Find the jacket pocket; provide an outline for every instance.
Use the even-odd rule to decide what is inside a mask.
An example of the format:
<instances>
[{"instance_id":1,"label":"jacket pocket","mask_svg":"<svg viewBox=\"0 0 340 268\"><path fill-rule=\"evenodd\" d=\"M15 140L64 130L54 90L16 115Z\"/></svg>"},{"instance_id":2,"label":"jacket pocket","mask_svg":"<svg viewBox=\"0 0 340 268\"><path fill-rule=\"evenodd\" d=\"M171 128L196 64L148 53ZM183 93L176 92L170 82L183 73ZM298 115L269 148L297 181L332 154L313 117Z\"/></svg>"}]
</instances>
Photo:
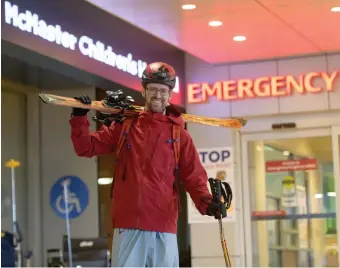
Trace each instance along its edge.
<instances>
[{"instance_id":1,"label":"jacket pocket","mask_svg":"<svg viewBox=\"0 0 340 268\"><path fill-rule=\"evenodd\" d=\"M171 211L175 209L178 201L178 194L175 183L176 183L175 179L174 178L174 164L168 164L166 168L166 173L165 171L163 176L162 176L160 181L162 189L162 199L163 199L161 203L162 205L162 210L167 212Z\"/></svg>"}]
</instances>

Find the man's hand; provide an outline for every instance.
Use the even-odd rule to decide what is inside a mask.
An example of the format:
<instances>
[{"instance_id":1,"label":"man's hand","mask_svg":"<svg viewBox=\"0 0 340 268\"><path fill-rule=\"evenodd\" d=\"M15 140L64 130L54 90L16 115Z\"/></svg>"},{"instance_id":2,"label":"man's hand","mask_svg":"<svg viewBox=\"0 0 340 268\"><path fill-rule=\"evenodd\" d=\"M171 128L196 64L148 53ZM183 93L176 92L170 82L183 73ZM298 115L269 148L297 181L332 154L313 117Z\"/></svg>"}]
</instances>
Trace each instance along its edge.
<instances>
[{"instance_id":1,"label":"man's hand","mask_svg":"<svg viewBox=\"0 0 340 268\"><path fill-rule=\"evenodd\" d=\"M72 113L73 116L85 116L89 111L89 109L75 108L73 108ZM81 103L86 104L91 104L92 101L91 100L89 96L83 95L79 95L81 96L74 97L74 99L79 100Z\"/></svg>"},{"instance_id":2,"label":"man's hand","mask_svg":"<svg viewBox=\"0 0 340 268\"><path fill-rule=\"evenodd\" d=\"M210 216L214 216L216 220L217 219L224 218L227 216L226 209L225 205L221 202L218 203L213 201L213 202L208 205L207 210L207 215Z\"/></svg>"}]
</instances>

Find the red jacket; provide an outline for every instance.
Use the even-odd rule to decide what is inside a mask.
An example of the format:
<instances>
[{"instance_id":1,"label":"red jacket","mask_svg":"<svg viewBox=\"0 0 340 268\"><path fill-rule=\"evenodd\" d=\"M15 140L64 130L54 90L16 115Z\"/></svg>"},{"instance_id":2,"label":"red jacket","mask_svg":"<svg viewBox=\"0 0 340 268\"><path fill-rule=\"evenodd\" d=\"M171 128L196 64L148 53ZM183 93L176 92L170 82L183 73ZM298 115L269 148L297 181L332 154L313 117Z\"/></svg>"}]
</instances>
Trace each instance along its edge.
<instances>
[{"instance_id":1,"label":"red jacket","mask_svg":"<svg viewBox=\"0 0 340 268\"><path fill-rule=\"evenodd\" d=\"M177 233L178 205L177 206L178 196L177 190L173 187L175 179L174 173L175 161L173 147L167 141L172 138L172 123L182 126L180 136L180 178L186 190L190 195L200 213L206 215L207 205L211 202L212 198L207 185L208 181L207 174L200 161L197 150L189 134L184 128L184 122L179 112L174 112L168 116L161 114L154 114L149 111L142 111L130 129L127 140L130 146L124 146L121 151L115 173L112 207L115 228L131 228L162 232ZM71 131L71 137L76 155L83 157L91 157L115 152L122 127L120 123L114 123L109 127L103 127L98 131L89 133L89 122L86 116L78 117L74 116L70 119Z\"/></svg>"}]
</instances>

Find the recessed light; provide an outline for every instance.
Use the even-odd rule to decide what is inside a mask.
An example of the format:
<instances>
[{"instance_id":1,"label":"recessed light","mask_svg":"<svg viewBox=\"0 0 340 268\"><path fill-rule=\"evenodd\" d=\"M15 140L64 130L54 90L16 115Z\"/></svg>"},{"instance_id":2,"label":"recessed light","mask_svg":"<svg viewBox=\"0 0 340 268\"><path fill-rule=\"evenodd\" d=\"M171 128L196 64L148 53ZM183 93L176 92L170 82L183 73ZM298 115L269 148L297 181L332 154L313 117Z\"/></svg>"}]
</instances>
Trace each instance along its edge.
<instances>
[{"instance_id":1,"label":"recessed light","mask_svg":"<svg viewBox=\"0 0 340 268\"><path fill-rule=\"evenodd\" d=\"M182 9L185 10L191 10L196 8L196 5L192 4L184 4L186 5L182 5Z\"/></svg>"},{"instance_id":2,"label":"recessed light","mask_svg":"<svg viewBox=\"0 0 340 268\"><path fill-rule=\"evenodd\" d=\"M98 178L98 184L101 185L107 185L112 183L113 179L114 178L107 178L103 177L105 178Z\"/></svg>"},{"instance_id":3,"label":"recessed light","mask_svg":"<svg viewBox=\"0 0 340 268\"><path fill-rule=\"evenodd\" d=\"M235 41L241 42L246 40L246 37L244 36L234 36L233 39Z\"/></svg>"},{"instance_id":4,"label":"recessed light","mask_svg":"<svg viewBox=\"0 0 340 268\"><path fill-rule=\"evenodd\" d=\"M335 7L331 8L331 11L334 12L340 12L340 6Z\"/></svg>"},{"instance_id":5,"label":"recessed light","mask_svg":"<svg viewBox=\"0 0 340 268\"><path fill-rule=\"evenodd\" d=\"M210 21L209 24L209 26L215 27L223 25L222 24L222 22L220 21Z\"/></svg>"}]
</instances>

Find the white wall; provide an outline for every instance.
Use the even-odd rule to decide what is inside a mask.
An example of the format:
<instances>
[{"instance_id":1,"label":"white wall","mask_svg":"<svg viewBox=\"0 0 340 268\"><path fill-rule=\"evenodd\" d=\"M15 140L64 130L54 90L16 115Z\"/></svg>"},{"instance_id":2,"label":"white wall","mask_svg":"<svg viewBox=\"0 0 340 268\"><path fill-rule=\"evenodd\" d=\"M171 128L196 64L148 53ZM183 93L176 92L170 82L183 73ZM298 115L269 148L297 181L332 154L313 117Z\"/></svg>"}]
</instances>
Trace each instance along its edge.
<instances>
[{"instance_id":1,"label":"white wall","mask_svg":"<svg viewBox=\"0 0 340 268\"><path fill-rule=\"evenodd\" d=\"M50 205L50 193L52 185L61 177L67 175L74 175L80 177L85 183L89 190L89 203L87 209L77 218L71 220L71 237L97 237L99 234L97 173L97 163L96 158L88 159L78 157L74 152L70 137L70 126L68 121L70 116L71 108L65 107L59 107L40 103L41 135L41 169L42 187L41 185L42 203L43 251L46 259L46 250L50 248L60 248L62 244L62 236L66 234L66 224L64 220L54 213ZM71 97L77 96L81 94L89 95L93 100L95 97L95 89L91 87L86 88L74 88L49 91L41 90L43 92ZM88 115L90 120L95 113L91 111ZM91 131L95 131L95 124L91 123Z\"/></svg>"},{"instance_id":2,"label":"white wall","mask_svg":"<svg viewBox=\"0 0 340 268\"><path fill-rule=\"evenodd\" d=\"M199 115L221 117L244 117L248 119L254 118L254 123L250 122L242 131L250 131L256 128L263 118L279 115L279 122L286 121L285 117L299 112L319 112L340 109L340 77L336 80L334 91L299 96L295 95L286 97L240 100L232 102L219 101L211 97L207 103L197 104L187 104L187 113ZM254 79L264 76L293 75L310 72L329 72L340 69L340 54L276 60L261 62L253 62L228 65L213 66L190 55L186 55L186 83L196 83L205 82L212 83L223 80L235 80L243 78ZM191 226L192 261L194 266L216 266L223 265L223 257L218 236L217 224L196 224ZM188 128L198 148L203 148L219 146L233 146L235 153L239 155L238 137L234 130L188 123ZM242 211L240 211L242 203L240 191L241 182L239 182L236 189L238 198L234 202L236 209L237 223L224 223L230 253L234 258L233 265L239 266L244 264L244 246L238 237L242 231ZM240 168L241 164L236 156L235 161L236 181L240 180ZM265 126L270 131L271 125ZM213 137L207 140L206 136ZM290 117L287 121L295 118Z\"/></svg>"}]
</instances>

